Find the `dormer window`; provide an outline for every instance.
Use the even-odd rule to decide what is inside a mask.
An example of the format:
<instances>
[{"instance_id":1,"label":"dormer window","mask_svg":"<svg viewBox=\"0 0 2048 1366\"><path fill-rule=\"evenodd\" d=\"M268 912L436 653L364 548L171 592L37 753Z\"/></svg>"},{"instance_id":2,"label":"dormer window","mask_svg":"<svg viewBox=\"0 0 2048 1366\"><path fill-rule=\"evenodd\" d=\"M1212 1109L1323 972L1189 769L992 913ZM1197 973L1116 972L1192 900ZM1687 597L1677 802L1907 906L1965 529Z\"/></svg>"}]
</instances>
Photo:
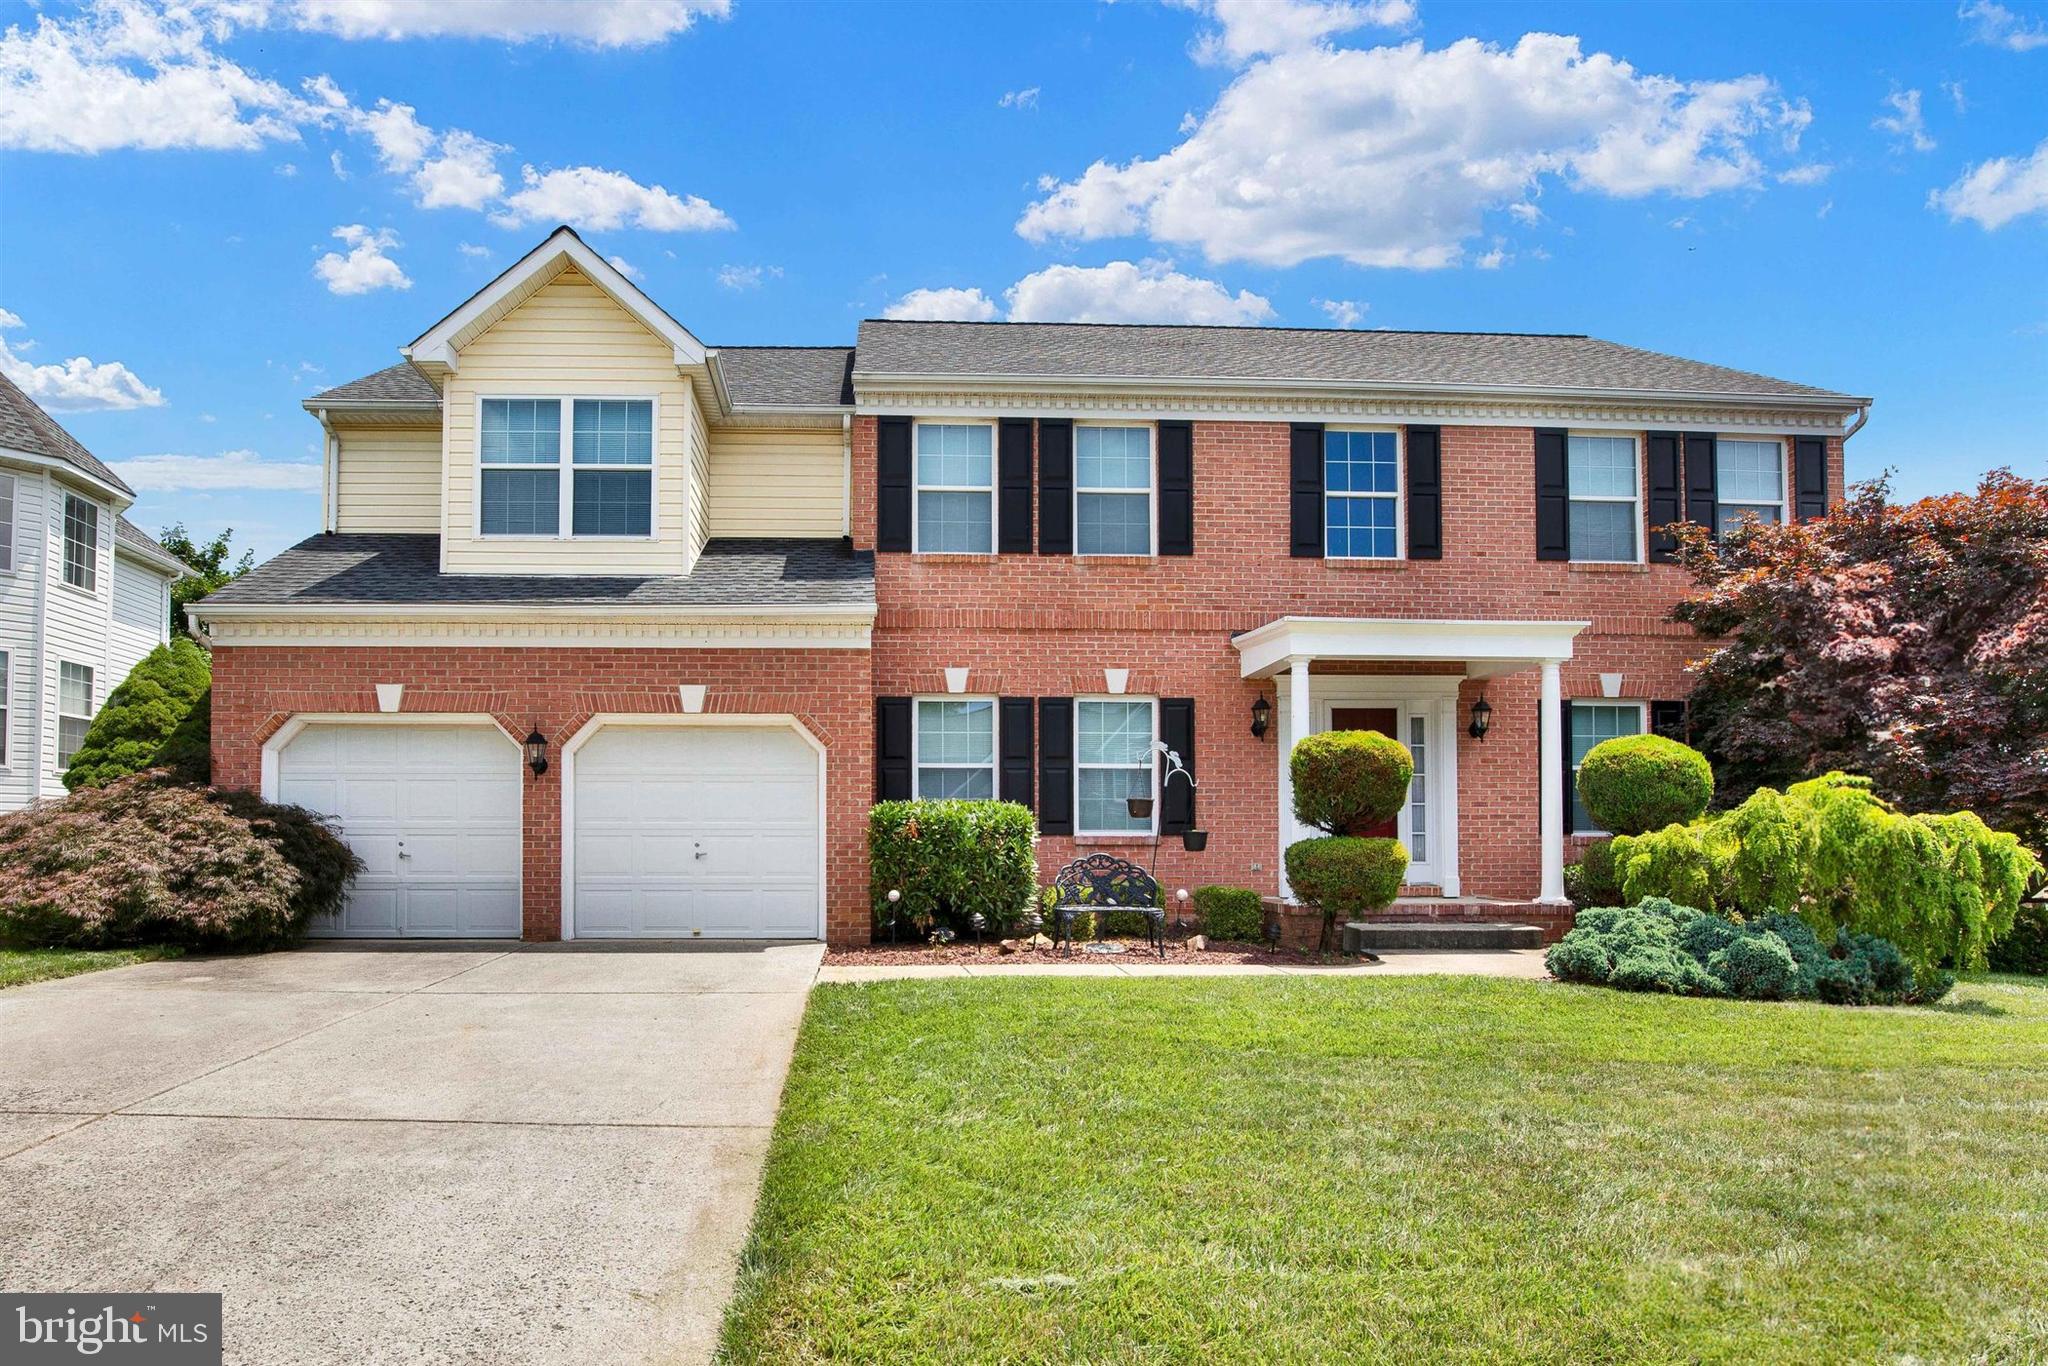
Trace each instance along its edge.
<instances>
[{"instance_id":1,"label":"dormer window","mask_svg":"<svg viewBox=\"0 0 2048 1366\"><path fill-rule=\"evenodd\" d=\"M652 534L653 402L642 399L485 398L481 400L479 526L484 536L556 537L566 525L573 536L643 538ZM564 479L563 450L569 451L569 478Z\"/></svg>"}]
</instances>

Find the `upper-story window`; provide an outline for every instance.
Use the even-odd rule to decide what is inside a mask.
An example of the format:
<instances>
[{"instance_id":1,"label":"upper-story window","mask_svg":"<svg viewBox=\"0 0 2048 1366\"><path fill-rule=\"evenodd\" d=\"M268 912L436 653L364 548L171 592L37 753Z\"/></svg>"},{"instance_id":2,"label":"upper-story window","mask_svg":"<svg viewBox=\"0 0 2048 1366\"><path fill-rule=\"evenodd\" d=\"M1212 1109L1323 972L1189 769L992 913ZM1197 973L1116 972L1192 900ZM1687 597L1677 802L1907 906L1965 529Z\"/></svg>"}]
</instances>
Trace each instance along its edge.
<instances>
[{"instance_id":1,"label":"upper-story window","mask_svg":"<svg viewBox=\"0 0 2048 1366\"><path fill-rule=\"evenodd\" d=\"M1399 461L1396 433L1389 431L1359 431L1331 429L1324 432L1325 552L1328 558L1390 559L1399 557Z\"/></svg>"},{"instance_id":2,"label":"upper-story window","mask_svg":"<svg viewBox=\"0 0 2048 1366\"><path fill-rule=\"evenodd\" d=\"M96 592L99 509L97 505L75 495L66 494L64 506L63 552L63 578L65 583L89 593Z\"/></svg>"},{"instance_id":3,"label":"upper-story window","mask_svg":"<svg viewBox=\"0 0 2048 1366\"><path fill-rule=\"evenodd\" d=\"M918 698L915 731L916 794L921 798L988 800L996 796L996 708L992 698Z\"/></svg>"},{"instance_id":4,"label":"upper-story window","mask_svg":"<svg viewBox=\"0 0 2048 1366\"><path fill-rule=\"evenodd\" d=\"M1721 438L1715 444L1716 503L1719 533L1735 529L1747 513L1765 523L1783 522L1785 515L1784 445L1776 440Z\"/></svg>"},{"instance_id":5,"label":"upper-story window","mask_svg":"<svg viewBox=\"0 0 2048 1366\"><path fill-rule=\"evenodd\" d=\"M1588 435L1572 434L1568 437L1569 543L1571 561L1633 563L1639 559L1640 497L1636 441L1632 436Z\"/></svg>"},{"instance_id":6,"label":"upper-story window","mask_svg":"<svg viewBox=\"0 0 2048 1366\"><path fill-rule=\"evenodd\" d=\"M484 398L480 421L480 531L491 536L557 536L565 525L578 537L645 537L652 533L653 403L645 399L512 399ZM563 449L570 451L569 478L564 480Z\"/></svg>"},{"instance_id":7,"label":"upper-story window","mask_svg":"<svg viewBox=\"0 0 2048 1366\"><path fill-rule=\"evenodd\" d=\"M1154 827L1154 815L1134 816L1129 812L1129 797L1155 798L1154 742L1157 735L1156 701L1150 698L1077 699L1075 765L1077 789L1077 832L1082 835L1150 834Z\"/></svg>"},{"instance_id":8,"label":"upper-story window","mask_svg":"<svg viewBox=\"0 0 2048 1366\"><path fill-rule=\"evenodd\" d=\"M1083 555L1148 555L1152 553L1153 487L1152 428L1143 426L1084 426L1075 429L1075 553Z\"/></svg>"},{"instance_id":9,"label":"upper-story window","mask_svg":"<svg viewBox=\"0 0 2048 1366\"><path fill-rule=\"evenodd\" d=\"M13 558L16 488L15 476L0 473L0 572L10 572L15 567Z\"/></svg>"},{"instance_id":10,"label":"upper-story window","mask_svg":"<svg viewBox=\"0 0 2048 1366\"><path fill-rule=\"evenodd\" d=\"M988 424L920 423L916 424L916 550L923 552L993 554L993 447L994 427Z\"/></svg>"}]
</instances>

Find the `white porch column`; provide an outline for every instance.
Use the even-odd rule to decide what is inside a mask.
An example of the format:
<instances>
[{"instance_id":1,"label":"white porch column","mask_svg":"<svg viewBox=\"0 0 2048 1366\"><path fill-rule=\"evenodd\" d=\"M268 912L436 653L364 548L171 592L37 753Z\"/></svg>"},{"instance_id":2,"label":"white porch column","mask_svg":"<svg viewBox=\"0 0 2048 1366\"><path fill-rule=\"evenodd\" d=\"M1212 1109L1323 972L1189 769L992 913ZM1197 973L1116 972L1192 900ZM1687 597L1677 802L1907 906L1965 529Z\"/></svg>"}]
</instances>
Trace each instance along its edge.
<instances>
[{"instance_id":1,"label":"white porch column","mask_svg":"<svg viewBox=\"0 0 2048 1366\"><path fill-rule=\"evenodd\" d=\"M1563 767L1562 700L1560 660L1546 660L1541 663L1540 770L1540 800L1541 882L1539 901L1561 904L1566 902L1563 874L1564 810L1560 777Z\"/></svg>"},{"instance_id":2,"label":"white porch column","mask_svg":"<svg viewBox=\"0 0 2048 1366\"><path fill-rule=\"evenodd\" d=\"M1290 660L1290 748L1311 733L1312 728L1309 685L1309 660L1303 656ZM1286 767L1289 756L1282 756L1282 767Z\"/></svg>"}]
</instances>

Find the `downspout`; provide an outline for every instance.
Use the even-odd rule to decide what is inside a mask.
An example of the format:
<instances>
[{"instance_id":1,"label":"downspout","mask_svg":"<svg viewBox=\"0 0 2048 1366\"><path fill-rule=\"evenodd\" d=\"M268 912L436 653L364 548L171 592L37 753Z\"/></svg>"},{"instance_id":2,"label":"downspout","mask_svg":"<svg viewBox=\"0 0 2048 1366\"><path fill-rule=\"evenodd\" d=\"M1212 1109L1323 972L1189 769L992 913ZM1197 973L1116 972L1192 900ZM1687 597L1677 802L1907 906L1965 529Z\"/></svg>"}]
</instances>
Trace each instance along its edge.
<instances>
[{"instance_id":1,"label":"downspout","mask_svg":"<svg viewBox=\"0 0 2048 1366\"><path fill-rule=\"evenodd\" d=\"M327 410L321 407L315 414L323 432L323 504L322 515L323 531L333 533L337 527L339 439L329 424Z\"/></svg>"},{"instance_id":2,"label":"downspout","mask_svg":"<svg viewBox=\"0 0 2048 1366\"><path fill-rule=\"evenodd\" d=\"M1845 444L1851 438L1867 423L1869 412L1869 405L1864 405L1857 410L1855 420L1845 431L1842 438Z\"/></svg>"},{"instance_id":3,"label":"downspout","mask_svg":"<svg viewBox=\"0 0 2048 1366\"><path fill-rule=\"evenodd\" d=\"M842 537L851 538L852 444L852 413L844 412L842 419Z\"/></svg>"}]
</instances>

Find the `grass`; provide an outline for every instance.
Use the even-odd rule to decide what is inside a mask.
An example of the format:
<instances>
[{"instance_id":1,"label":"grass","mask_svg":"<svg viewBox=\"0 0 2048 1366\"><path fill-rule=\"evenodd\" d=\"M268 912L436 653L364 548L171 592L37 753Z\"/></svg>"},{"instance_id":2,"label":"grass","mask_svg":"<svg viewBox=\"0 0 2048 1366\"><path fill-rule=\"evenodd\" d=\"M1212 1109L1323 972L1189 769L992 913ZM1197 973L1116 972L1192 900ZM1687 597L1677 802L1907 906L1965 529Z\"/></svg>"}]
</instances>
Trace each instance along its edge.
<instances>
[{"instance_id":1,"label":"grass","mask_svg":"<svg viewBox=\"0 0 2048 1366\"><path fill-rule=\"evenodd\" d=\"M728 1361L1696 1361L2037 1360L2048 1353L2048 981L1974 980L1937 1009L1866 1010L1685 1000L1482 978L1302 979L1099 981L1064 979L905 981L817 989L802 1030L722 1351Z\"/></svg>"},{"instance_id":2,"label":"grass","mask_svg":"<svg viewBox=\"0 0 2048 1366\"><path fill-rule=\"evenodd\" d=\"M23 949L0 947L0 989L178 956L183 950L168 946L144 946L140 947L102 950L47 948Z\"/></svg>"}]
</instances>

